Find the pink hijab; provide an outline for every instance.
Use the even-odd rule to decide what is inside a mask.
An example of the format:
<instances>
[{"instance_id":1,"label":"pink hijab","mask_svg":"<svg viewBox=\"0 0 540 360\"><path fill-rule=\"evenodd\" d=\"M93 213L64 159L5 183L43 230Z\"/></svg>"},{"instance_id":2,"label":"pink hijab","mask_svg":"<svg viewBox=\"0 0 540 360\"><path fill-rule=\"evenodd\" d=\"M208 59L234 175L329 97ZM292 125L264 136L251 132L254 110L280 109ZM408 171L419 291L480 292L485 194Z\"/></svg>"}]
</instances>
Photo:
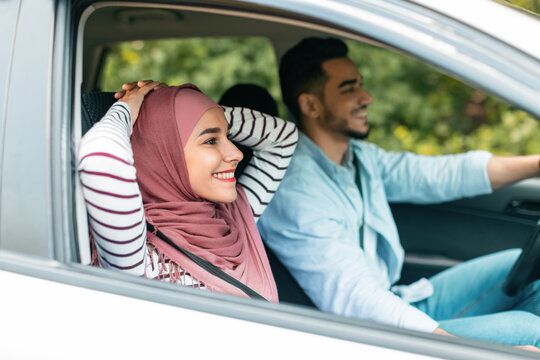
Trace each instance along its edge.
<instances>
[{"instance_id":1,"label":"pink hijab","mask_svg":"<svg viewBox=\"0 0 540 360\"><path fill-rule=\"evenodd\" d=\"M184 146L197 122L207 110L219 106L192 84L160 89L146 95L131 137L137 175L147 219L178 245L205 259L253 289L270 301L278 302L277 290L263 245L254 221L252 212L242 187L237 185L238 197L234 202L226 204L214 203L199 197L191 188L184 156ZM173 264L172 268L179 267L201 282L211 290L246 297L243 292L203 269L152 233L148 232L148 243ZM171 277L178 278L181 274L172 272Z\"/></svg>"}]
</instances>

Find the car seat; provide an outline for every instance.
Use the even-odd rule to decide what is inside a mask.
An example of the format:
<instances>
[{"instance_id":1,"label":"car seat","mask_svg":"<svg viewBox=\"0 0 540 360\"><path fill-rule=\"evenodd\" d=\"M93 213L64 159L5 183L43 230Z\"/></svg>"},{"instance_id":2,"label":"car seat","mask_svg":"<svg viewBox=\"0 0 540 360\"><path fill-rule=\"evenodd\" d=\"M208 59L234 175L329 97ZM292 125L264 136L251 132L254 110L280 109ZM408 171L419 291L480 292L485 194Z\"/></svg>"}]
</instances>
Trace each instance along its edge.
<instances>
[{"instance_id":1,"label":"car seat","mask_svg":"<svg viewBox=\"0 0 540 360\"><path fill-rule=\"evenodd\" d=\"M277 286L280 302L297 304L316 308L314 304L304 292L296 281L271 250L265 244L265 248ZM82 95L82 135L88 131L95 123L101 119L116 100L114 97L114 92L90 92ZM249 104L251 106L238 104L234 105L230 105L232 100L236 98L235 94L239 90L246 90L246 87L242 86L233 91L228 100L226 99L227 104L220 103L225 106L242 106L256 109L261 107L257 103L253 102ZM260 88L269 96L255 97L256 101L263 100L267 102L274 102L274 108L263 107L266 111L270 110L277 115L277 110L274 99L268 94L264 88ZM244 159L243 163L247 164L252 155L251 149L235 143L244 154ZM245 166L241 167L237 171L239 177ZM253 97L247 98L253 100Z\"/></svg>"}]
</instances>

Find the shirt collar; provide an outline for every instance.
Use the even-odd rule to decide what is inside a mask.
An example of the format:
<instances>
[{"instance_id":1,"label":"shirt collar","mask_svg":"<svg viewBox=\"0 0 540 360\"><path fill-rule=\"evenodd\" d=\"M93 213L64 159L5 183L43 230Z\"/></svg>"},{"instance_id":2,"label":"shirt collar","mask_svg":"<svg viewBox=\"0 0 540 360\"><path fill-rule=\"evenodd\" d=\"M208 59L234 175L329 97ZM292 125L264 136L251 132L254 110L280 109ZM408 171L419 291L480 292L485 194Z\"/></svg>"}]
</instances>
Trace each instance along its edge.
<instances>
[{"instance_id":1,"label":"shirt collar","mask_svg":"<svg viewBox=\"0 0 540 360\"><path fill-rule=\"evenodd\" d=\"M333 176L337 173L345 170L352 165L353 156L352 152L352 148L350 142L346 152L343 158L343 163L341 166L336 164L327 157L324 153L308 136L301 132L299 132L298 148L302 148L304 153L305 153L315 160L315 161L322 169L328 176Z\"/></svg>"}]
</instances>

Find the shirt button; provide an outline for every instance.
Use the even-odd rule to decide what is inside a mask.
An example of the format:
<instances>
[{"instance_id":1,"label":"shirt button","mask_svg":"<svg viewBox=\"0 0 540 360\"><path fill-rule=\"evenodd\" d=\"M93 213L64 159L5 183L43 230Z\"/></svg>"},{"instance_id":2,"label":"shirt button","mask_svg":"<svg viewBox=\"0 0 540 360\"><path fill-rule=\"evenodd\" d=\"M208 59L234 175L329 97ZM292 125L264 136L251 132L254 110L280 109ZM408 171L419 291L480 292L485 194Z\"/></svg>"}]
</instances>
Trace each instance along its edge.
<instances>
[{"instance_id":1,"label":"shirt button","mask_svg":"<svg viewBox=\"0 0 540 360\"><path fill-rule=\"evenodd\" d=\"M353 190L353 187L349 185L346 187L347 192L348 190L349 192Z\"/></svg>"}]
</instances>

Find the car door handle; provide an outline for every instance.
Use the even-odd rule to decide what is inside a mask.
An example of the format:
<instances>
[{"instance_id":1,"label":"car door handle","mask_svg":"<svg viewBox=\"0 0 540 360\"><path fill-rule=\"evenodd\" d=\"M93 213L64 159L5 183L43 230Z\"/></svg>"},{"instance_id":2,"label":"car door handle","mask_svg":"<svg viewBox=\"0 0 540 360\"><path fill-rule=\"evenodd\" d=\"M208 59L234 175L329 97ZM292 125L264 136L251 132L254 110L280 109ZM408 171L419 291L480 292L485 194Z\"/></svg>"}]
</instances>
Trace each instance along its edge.
<instances>
[{"instance_id":1,"label":"car door handle","mask_svg":"<svg viewBox=\"0 0 540 360\"><path fill-rule=\"evenodd\" d=\"M505 210L509 213L515 214L540 217L540 202L532 202L516 200L512 200Z\"/></svg>"}]
</instances>

